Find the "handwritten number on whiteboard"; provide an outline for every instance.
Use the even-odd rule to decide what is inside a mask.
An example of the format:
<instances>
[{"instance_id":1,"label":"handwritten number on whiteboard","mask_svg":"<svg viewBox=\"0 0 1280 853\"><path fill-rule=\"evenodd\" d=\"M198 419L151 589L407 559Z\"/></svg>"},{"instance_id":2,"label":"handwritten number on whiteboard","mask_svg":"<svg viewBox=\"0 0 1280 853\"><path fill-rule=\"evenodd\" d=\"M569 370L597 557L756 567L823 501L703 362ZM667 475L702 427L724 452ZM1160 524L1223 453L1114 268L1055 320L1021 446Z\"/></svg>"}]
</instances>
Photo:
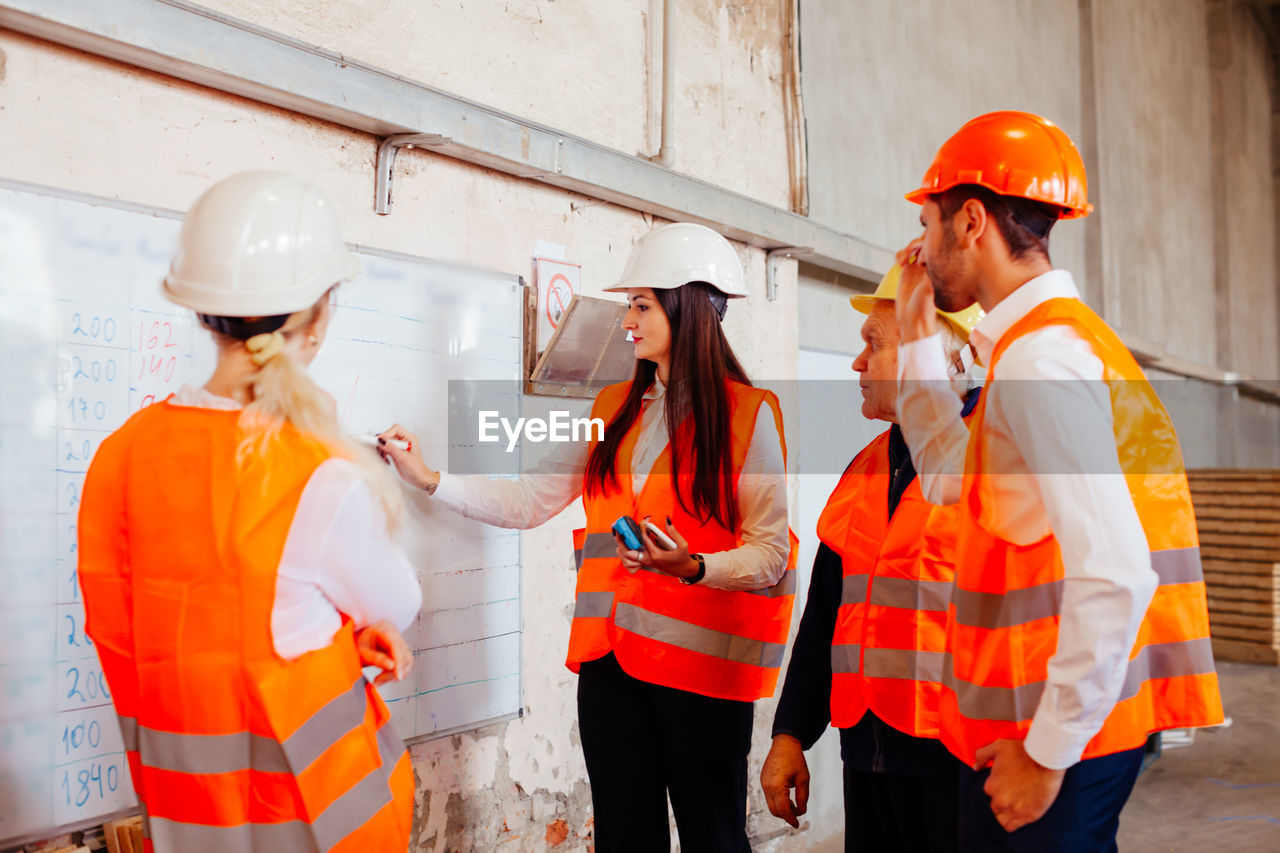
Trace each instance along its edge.
<instances>
[{"instance_id":1,"label":"handwritten number on whiteboard","mask_svg":"<svg viewBox=\"0 0 1280 853\"><path fill-rule=\"evenodd\" d=\"M74 698L78 697L82 702L87 700L84 694L79 687L79 681L80 679L78 667L68 667L67 674L71 681L71 686L67 693L67 698Z\"/></svg>"}]
</instances>

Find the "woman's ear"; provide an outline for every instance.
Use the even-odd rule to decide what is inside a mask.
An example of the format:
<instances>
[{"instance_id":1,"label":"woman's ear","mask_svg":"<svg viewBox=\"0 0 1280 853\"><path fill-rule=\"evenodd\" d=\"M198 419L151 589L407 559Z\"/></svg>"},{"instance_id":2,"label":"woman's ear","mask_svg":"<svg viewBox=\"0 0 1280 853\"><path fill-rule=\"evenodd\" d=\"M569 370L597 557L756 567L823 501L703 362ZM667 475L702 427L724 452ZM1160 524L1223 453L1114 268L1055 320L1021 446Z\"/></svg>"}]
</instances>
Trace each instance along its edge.
<instances>
[{"instance_id":1,"label":"woman's ear","mask_svg":"<svg viewBox=\"0 0 1280 853\"><path fill-rule=\"evenodd\" d=\"M324 339L331 314L330 302L327 296L317 303L315 311L305 330L309 341L314 337L316 346Z\"/></svg>"}]
</instances>

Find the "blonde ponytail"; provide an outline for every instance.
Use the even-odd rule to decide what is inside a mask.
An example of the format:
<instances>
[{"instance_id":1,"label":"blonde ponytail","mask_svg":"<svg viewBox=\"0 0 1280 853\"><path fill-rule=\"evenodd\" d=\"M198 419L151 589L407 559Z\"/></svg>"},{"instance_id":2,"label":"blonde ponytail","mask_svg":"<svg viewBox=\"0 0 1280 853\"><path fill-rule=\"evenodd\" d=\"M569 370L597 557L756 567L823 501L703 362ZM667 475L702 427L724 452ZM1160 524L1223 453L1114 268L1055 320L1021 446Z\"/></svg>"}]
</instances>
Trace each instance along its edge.
<instances>
[{"instance_id":1,"label":"blonde ponytail","mask_svg":"<svg viewBox=\"0 0 1280 853\"><path fill-rule=\"evenodd\" d=\"M279 348L273 341L254 347L255 363L270 350L278 350L266 356L251 381L252 400L241 411L239 423L243 436L237 448L237 464L242 465L253 456L270 453L270 447L286 423L320 443L336 456L353 462L383 507L389 532L395 530L403 510L403 496L398 482L376 454L348 438L340 428L333 398L319 387L286 348ZM317 306L290 318L285 327L271 334L287 339L308 329L318 310Z\"/></svg>"}]
</instances>

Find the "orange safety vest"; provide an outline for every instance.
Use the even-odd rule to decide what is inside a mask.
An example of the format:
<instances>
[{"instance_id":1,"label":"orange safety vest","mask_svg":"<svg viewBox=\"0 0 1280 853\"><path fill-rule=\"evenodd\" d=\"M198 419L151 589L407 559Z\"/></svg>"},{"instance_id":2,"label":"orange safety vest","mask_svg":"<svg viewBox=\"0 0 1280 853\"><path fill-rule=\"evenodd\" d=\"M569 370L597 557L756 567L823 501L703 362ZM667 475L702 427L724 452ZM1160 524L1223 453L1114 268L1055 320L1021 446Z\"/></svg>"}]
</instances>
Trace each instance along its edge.
<instances>
[{"instance_id":1,"label":"orange safety vest","mask_svg":"<svg viewBox=\"0 0 1280 853\"><path fill-rule=\"evenodd\" d=\"M661 519L670 516L693 553L715 553L740 546L740 533L688 513L675 498L668 446L658 457L638 496L632 491L631 460L641 425L639 417L620 445L615 463L620 487L606 495L583 496L588 526L573 533L579 570L567 665L575 673L581 664L614 653L622 669L639 680L718 698L749 701L773 695L789 632L795 586L795 565L798 540L790 530L790 554L785 573L773 587L745 592L682 584L677 578L651 569L628 573L617 558L612 525L621 516ZM773 412L785 459L786 449L779 403L773 393L729 380L733 470L736 483L749 447L760 406L767 404ZM631 383L619 383L601 390L591 413L609 423L624 403Z\"/></svg>"},{"instance_id":2,"label":"orange safety vest","mask_svg":"<svg viewBox=\"0 0 1280 853\"><path fill-rule=\"evenodd\" d=\"M236 465L239 413L161 404L142 410L103 443L87 474L79 520L79 577L84 595L88 633L95 643L119 717L133 783L143 808L147 851L227 850L293 853L408 849L414 783L404 744L394 732L386 704L362 675L350 622L346 620L330 645L287 662L275 653L271 623L279 561L303 488L330 451L287 427L268 453Z\"/></svg>"},{"instance_id":3,"label":"orange safety vest","mask_svg":"<svg viewBox=\"0 0 1280 853\"><path fill-rule=\"evenodd\" d=\"M888 515L890 430L874 439L850 464L819 518L818 538L840 555L843 575L841 602L832 641L831 720L838 729L856 725L868 708L892 727L914 737L938 738L938 707L945 647L946 618L954 574L958 509L934 506L925 499L917 476L906 488L892 517Z\"/></svg>"},{"instance_id":4,"label":"orange safety vest","mask_svg":"<svg viewBox=\"0 0 1280 853\"><path fill-rule=\"evenodd\" d=\"M988 375L995 380L1001 355L1014 339L1049 325L1069 325L1090 343L1104 367L1104 380L1110 389L1117 455L1146 536L1159 583L1137 635L1118 702L1082 754L1085 759L1140 747L1149 733L1169 728L1213 725L1222 721L1223 713L1213 658L1196 526L1180 448L1170 417L1129 351L1111 329L1079 299L1055 298L1041 304L1012 326L997 343ZM1023 547L1003 540L982 525L979 479L997 475L985 466L983 421L989 391L979 403L971 429L961 510L956 578L948 620L947 654L941 707L941 739L954 755L971 765L977 750L998 739L1024 739L1044 689L1048 661L1056 652L1064 576L1059 546L1053 535Z\"/></svg>"}]
</instances>

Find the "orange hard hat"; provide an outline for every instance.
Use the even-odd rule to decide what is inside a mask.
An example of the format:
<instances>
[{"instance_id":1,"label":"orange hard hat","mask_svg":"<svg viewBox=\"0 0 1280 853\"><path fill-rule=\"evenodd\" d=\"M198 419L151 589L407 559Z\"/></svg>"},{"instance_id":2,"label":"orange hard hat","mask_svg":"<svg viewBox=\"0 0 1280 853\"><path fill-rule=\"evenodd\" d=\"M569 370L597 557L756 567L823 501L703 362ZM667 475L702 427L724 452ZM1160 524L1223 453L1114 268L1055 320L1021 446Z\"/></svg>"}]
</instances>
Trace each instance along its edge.
<instances>
[{"instance_id":1,"label":"orange hard hat","mask_svg":"<svg viewBox=\"0 0 1280 853\"><path fill-rule=\"evenodd\" d=\"M920 204L929 196L959 185L977 184L1001 195L1021 197L1061 208L1059 218L1066 219L1086 217L1094 208L1087 200L1087 184L1085 168L1079 152L1068 136L1048 119L1029 113L1017 111L999 111L985 114L969 121L940 148L919 188L906 195L907 200Z\"/></svg>"}]
</instances>

